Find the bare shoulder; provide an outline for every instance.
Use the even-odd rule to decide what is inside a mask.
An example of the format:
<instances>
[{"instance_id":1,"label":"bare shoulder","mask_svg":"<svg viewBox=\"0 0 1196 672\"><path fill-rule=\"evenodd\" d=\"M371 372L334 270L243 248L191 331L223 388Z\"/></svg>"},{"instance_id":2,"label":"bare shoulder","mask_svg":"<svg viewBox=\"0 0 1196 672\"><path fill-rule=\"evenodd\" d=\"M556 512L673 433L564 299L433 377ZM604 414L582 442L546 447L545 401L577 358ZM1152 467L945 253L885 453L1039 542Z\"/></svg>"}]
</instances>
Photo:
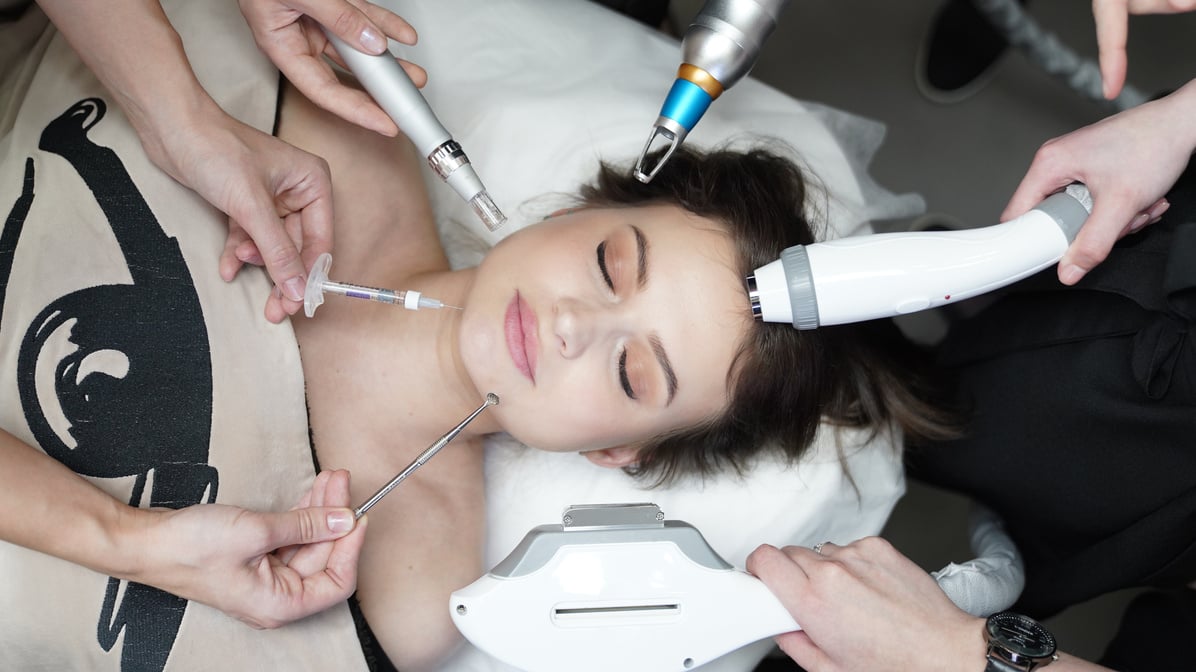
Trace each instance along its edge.
<instances>
[{"instance_id":1,"label":"bare shoulder","mask_svg":"<svg viewBox=\"0 0 1196 672\"><path fill-rule=\"evenodd\" d=\"M289 84L284 82L277 127L277 137L326 160L333 186L334 241L333 255L336 268L351 269L360 284L399 285L412 276L431 271L446 270L448 265L436 228L419 157L405 136L389 138L349 123L315 105Z\"/></svg>"}]
</instances>

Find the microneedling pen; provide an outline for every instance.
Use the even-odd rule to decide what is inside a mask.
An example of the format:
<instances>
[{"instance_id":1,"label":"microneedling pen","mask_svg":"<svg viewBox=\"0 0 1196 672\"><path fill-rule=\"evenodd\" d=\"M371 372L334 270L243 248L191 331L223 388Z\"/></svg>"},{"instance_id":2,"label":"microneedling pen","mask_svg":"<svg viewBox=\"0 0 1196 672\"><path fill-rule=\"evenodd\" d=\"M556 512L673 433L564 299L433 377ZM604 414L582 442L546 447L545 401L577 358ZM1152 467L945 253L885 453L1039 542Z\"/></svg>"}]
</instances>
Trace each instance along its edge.
<instances>
[{"instance_id":1,"label":"microneedling pen","mask_svg":"<svg viewBox=\"0 0 1196 672\"><path fill-rule=\"evenodd\" d=\"M355 519L359 519L371 508L375 505L387 494L456 437L474 419L489 406L499 404L499 396L491 392L486 394L484 403L474 411L460 423L432 444L388 483L381 488L363 504L354 511Z\"/></svg>"},{"instance_id":2,"label":"microneedling pen","mask_svg":"<svg viewBox=\"0 0 1196 672\"><path fill-rule=\"evenodd\" d=\"M462 308L445 304L438 300L424 296L418 291L391 290L332 281L327 278L332 261L331 254L325 253L318 257L307 280L304 301L304 310L307 317L313 317L316 310L324 301L324 292L343 296L396 305L400 305L409 310L452 308L458 310Z\"/></svg>"},{"instance_id":3,"label":"microneedling pen","mask_svg":"<svg viewBox=\"0 0 1196 672\"><path fill-rule=\"evenodd\" d=\"M438 176L466 201L490 232L496 231L506 220L477 175L464 151L439 121L418 89L391 53L387 51L380 55L365 54L344 42L325 28L325 34L345 63L370 95L412 142Z\"/></svg>"}]
</instances>

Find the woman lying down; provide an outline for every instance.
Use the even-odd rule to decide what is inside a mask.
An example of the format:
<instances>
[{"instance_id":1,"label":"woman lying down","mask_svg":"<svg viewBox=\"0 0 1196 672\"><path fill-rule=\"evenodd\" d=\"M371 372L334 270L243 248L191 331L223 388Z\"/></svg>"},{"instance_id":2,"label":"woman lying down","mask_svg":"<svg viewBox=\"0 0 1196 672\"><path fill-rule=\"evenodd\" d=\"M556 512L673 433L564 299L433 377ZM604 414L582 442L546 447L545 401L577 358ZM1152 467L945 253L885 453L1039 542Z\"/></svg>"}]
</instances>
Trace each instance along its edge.
<instances>
[{"instance_id":1,"label":"woman lying down","mask_svg":"<svg viewBox=\"0 0 1196 672\"><path fill-rule=\"evenodd\" d=\"M314 319L292 319L301 357L315 458L320 469L352 472L351 502L360 503L493 392L501 397L455 441L373 509L359 567L358 599L367 624L394 665L407 672L434 668L460 641L446 608L449 594L483 574L483 435L500 431L541 450L572 452L654 483L742 468L766 445L796 460L808 448L821 422L937 438L949 429L895 349L874 326L845 326L808 332L752 320L743 277L792 245L812 242L803 175L792 161L765 151L680 151L650 185L637 182L625 167L600 167L593 183L580 188L575 206L512 234L492 249L477 267L451 271L439 239L415 152L405 139L387 140L323 112L285 85L276 132L282 139L328 160L336 192L336 278L369 285L417 290L464 309L412 312L348 301L328 301ZM260 422L247 407L244 423Z\"/></svg>"},{"instance_id":2,"label":"woman lying down","mask_svg":"<svg viewBox=\"0 0 1196 672\"><path fill-rule=\"evenodd\" d=\"M482 435L502 431L540 450L580 452L599 465L625 469L655 482L742 466L759 447L773 443L797 459L822 421L881 429L892 424L921 436L945 431L935 411L920 400L897 363L853 327L809 332L753 321L742 278L789 246L814 241L804 216L803 176L791 161L763 152L679 153L650 185L639 183L623 168L602 167L594 183L581 188L577 206L509 235L474 268L451 272L436 232L413 149L404 140L386 143L323 112L288 89L282 111L279 136L328 160L337 190L336 264L369 285L413 288L464 310L412 312L364 308L355 302L330 302L314 320L294 319L307 383L316 454L321 466L351 470L354 501L363 501L378 484L373 475L393 474L493 391L502 401L477 419L453 450L443 451L371 513L369 539L363 552L358 594L365 617L399 670L422 670L441 658L458 639L445 608L448 593L482 575Z\"/></svg>"}]
</instances>

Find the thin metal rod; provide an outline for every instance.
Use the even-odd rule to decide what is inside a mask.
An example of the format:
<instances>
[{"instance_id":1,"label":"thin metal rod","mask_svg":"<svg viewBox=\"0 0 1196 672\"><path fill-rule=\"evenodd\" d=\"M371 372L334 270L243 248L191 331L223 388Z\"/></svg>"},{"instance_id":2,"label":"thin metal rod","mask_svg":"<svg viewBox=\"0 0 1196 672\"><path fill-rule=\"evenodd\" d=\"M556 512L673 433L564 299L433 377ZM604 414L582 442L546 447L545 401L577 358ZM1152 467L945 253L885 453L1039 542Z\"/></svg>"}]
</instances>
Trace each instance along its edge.
<instances>
[{"instance_id":1,"label":"thin metal rod","mask_svg":"<svg viewBox=\"0 0 1196 672\"><path fill-rule=\"evenodd\" d=\"M493 393L487 393L485 402L475 410L459 424L432 444L387 484L380 489L364 503L355 510L355 519L359 519L393 489L463 431L465 427L489 406L499 404L499 397Z\"/></svg>"}]
</instances>

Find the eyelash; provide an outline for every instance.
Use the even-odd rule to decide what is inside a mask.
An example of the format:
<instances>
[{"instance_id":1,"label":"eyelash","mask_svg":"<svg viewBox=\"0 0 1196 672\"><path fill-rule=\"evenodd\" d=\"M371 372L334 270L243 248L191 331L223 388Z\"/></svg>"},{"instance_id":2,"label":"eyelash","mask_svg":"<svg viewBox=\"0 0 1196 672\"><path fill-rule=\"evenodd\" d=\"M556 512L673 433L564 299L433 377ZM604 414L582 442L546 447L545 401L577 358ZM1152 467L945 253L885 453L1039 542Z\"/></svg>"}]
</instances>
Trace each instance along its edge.
<instances>
[{"instance_id":1,"label":"eyelash","mask_svg":"<svg viewBox=\"0 0 1196 672\"><path fill-rule=\"evenodd\" d=\"M626 364L627 356L627 351L624 347L620 353L618 360L618 374L621 385L626 396L632 400L636 400L637 396L630 382L627 372ZM606 242L604 241L597 246L596 253L598 267L605 282L610 289L614 292L614 285L606 264L605 254L606 248Z\"/></svg>"},{"instance_id":2,"label":"eyelash","mask_svg":"<svg viewBox=\"0 0 1196 672\"><path fill-rule=\"evenodd\" d=\"M606 247L606 242L604 241L598 244L596 251L598 267L607 286L613 291L614 289L613 280L610 275L606 263L605 255Z\"/></svg>"},{"instance_id":3,"label":"eyelash","mask_svg":"<svg viewBox=\"0 0 1196 672\"><path fill-rule=\"evenodd\" d=\"M626 368L627 351L625 347L620 354L618 362L618 369L620 382L626 395L633 400L637 399L635 392L630 383Z\"/></svg>"}]
</instances>

